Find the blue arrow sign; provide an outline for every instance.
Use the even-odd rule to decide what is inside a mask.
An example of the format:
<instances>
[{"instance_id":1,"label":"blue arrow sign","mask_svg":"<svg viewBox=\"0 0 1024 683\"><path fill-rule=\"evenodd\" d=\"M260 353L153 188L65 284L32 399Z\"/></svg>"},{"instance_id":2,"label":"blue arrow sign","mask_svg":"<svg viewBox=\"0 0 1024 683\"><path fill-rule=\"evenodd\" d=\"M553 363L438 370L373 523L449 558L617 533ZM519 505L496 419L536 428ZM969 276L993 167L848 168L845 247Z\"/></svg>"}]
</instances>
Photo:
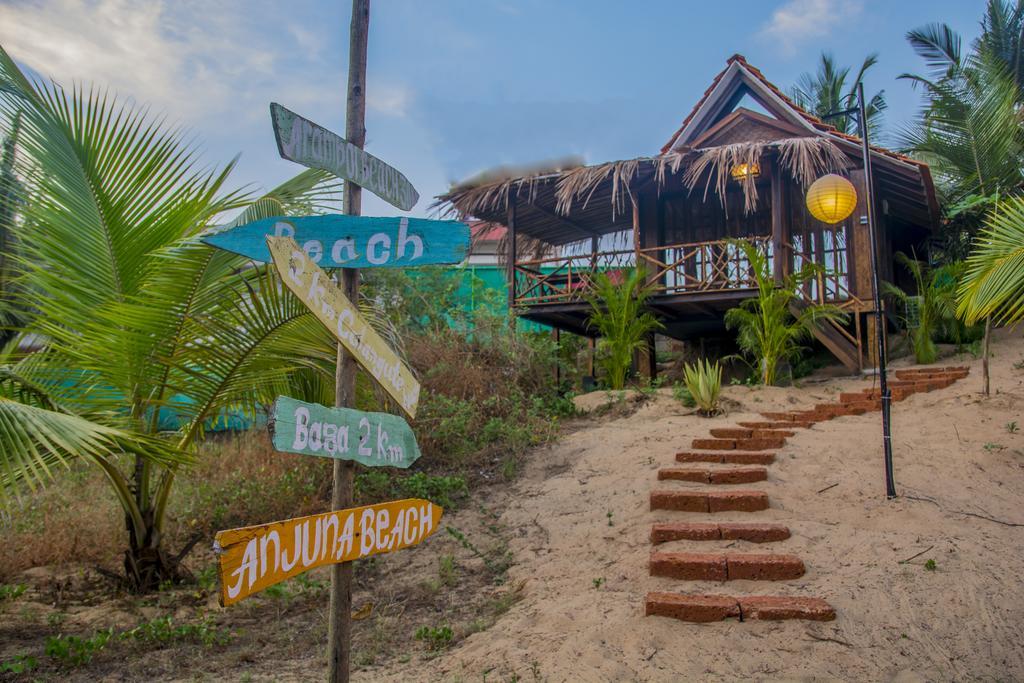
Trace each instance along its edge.
<instances>
[{"instance_id":1,"label":"blue arrow sign","mask_svg":"<svg viewBox=\"0 0 1024 683\"><path fill-rule=\"evenodd\" d=\"M458 264L466 258L470 242L469 226L461 222L402 217L369 217L332 214L319 216L267 218L217 232L208 233L201 238L204 243L262 262L271 261L266 236L292 237L313 261L323 268L337 268L410 267L441 264Z\"/></svg>"}]
</instances>

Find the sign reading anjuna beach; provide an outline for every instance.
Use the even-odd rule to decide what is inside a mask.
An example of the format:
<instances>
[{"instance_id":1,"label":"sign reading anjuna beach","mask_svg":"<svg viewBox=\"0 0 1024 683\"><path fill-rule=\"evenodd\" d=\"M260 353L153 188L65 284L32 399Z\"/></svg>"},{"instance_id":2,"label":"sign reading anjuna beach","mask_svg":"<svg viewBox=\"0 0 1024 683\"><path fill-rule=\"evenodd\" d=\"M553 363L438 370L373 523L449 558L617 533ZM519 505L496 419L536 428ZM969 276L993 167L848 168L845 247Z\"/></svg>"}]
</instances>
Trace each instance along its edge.
<instances>
[{"instance_id":1,"label":"sign reading anjuna beach","mask_svg":"<svg viewBox=\"0 0 1024 683\"><path fill-rule=\"evenodd\" d=\"M356 461L367 466L385 466L407 468L420 457L420 451L411 428L401 417L385 413L362 411L338 407L331 408L282 396L275 401L271 424L274 448L279 451Z\"/></svg>"},{"instance_id":2,"label":"sign reading anjuna beach","mask_svg":"<svg viewBox=\"0 0 1024 683\"><path fill-rule=\"evenodd\" d=\"M317 566L351 561L416 545L435 531L443 513L443 509L423 499L407 499L218 532L213 548L218 555L221 591L220 602L225 607Z\"/></svg>"},{"instance_id":3,"label":"sign reading anjuna beach","mask_svg":"<svg viewBox=\"0 0 1024 683\"><path fill-rule=\"evenodd\" d=\"M262 262L270 262L266 236L291 236L315 263L326 268L410 267L460 263L466 258L470 243L469 225L457 221L399 217L371 217L331 214L299 217L271 217L204 235L202 242Z\"/></svg>"},{"instance_id":4,"label":"sign reading anjuna beach","mask_svg":"<svg viewBox=\"0 0 1024 683\"><path fill-rule=\"evenodd\" d=\"M411 371L362 316L356 307L322 269L317 266L291 237L266 237L273 262L284 283L314 314L410 417L415 416L421 386Z\"/></svg>"},{"instance_id":5,"label":"sign reading anjuna beach","mask_svg":"<svg viewBox=\"0 0 1024 683\"><path fill-rule=\"evenodd\" d=\"M270 108L272 121L279 152L282 157L308 167L325 170L345 180L353 182L377 195L403 211L411 210L419 198L418 192L402 173L333 132L306 119L276 103L271 103Z\"/></svg>"}]
</instances>

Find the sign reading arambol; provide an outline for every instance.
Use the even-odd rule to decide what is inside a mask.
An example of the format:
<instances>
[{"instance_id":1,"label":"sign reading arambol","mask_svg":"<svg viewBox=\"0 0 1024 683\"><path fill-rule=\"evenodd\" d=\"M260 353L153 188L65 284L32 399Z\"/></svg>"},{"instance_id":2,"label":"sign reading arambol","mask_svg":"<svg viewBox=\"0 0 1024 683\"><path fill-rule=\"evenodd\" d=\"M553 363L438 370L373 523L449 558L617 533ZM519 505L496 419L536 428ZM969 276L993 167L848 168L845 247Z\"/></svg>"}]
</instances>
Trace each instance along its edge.
<instances>
[{"instance_id":1,"label":"sign reading arambol","mask_svg":"<svg viewBox=\"0 0 1024 683\"><path fill-rule=\"evenodd\" d=\"M420 457L420 451L411 428L401 417L385 413L367 412L341 407L331 408L282 396L274 402L271 425L274 448L279 451L357 461L366 466L387 466L407 468Z\"/></svg>"},{"instance_id":2,"label":"sign reading arambol","mask_svg":"<svg viewBox=\"0 0 1024 683\"><path fill-rule=\"evenodd\" d=\"M426 500L406 499L374 505L331 512L261 525L221 531L215 535L214 550L219 556L219 568L221 588L220 603L224 606L237 602L268 587L319 566L351 561L416 545L435 531L444 510Z\"/></svg>"},{"instance_id":3,"label":"sign reading arambol","mask_svg":"<svg viewBox=\"0 0 1024 683\"><path fill-rule=\"evenodd\" d=\"M277 103L270 103L271 116L279 152L282 157L308 167L325 170L367 189L402 210L409 210L418 202L419 194L402 173L334 133L296 114Z\"/></svg>"},{"instance_id":4,"label":"sign reading arambol","mask_svg":"<svg viewBox=\"0 0 1024 683\"><path fill-rule=\"evenodd\" d=\"M360 314L356 307L322 269L317 266L291 237L267 237L267 242L274 265L284 283L327 328L368 372L397 402L410 417L415 417L421 385L407 366Z\"/></svg>"}]
</instances>

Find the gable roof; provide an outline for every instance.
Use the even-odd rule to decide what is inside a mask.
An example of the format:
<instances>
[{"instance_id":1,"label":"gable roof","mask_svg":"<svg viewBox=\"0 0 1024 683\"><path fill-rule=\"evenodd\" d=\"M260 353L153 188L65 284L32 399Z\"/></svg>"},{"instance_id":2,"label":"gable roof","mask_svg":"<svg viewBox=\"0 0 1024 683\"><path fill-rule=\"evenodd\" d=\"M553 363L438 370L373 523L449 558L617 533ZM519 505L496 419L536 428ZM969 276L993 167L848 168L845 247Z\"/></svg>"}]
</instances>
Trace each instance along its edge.
<instances>
[{"instance_id":1,"label":"gable roof","mask_svg":"<svg viewBox=\"0 0 1024 683\"><path fill-rule=\"evenodd\" d=\"M744 94L748 94L763 107L780 120L795 124L810 135L824 135L843 143L861 145L861 139L857 136L843 133L802 108L766 78L760 70L753 66L740 54L735 54L728 59L726 68L717 74L709 87L685 119L677 131L661 149L662 155L692 145L701 134L714 125L737 104ZM927 165L908 156L872 145L872 151L889 159L911 165L919 169L927 169Z\"/></svg>"}]
</instances>

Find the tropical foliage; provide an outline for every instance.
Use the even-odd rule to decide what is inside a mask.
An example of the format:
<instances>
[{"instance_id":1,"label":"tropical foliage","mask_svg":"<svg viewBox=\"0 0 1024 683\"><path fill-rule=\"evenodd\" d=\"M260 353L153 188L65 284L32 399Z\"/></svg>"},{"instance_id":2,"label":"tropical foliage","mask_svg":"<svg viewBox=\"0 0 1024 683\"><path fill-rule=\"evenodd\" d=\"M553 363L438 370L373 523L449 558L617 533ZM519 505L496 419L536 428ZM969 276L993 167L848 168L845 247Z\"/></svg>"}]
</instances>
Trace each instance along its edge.
<instances>
[{"instance_id":1,"label":"tropical foliage","mask_svg":"<svg viewBox=\"0 0 1024 683\"><path fill-rule=\"evenodd\" d=\"M960 302L957 310L969 324L990 316L998 323L1011 324L1024 320L1024 198L1017 196L1004 202L990 216L976 243L976 247L967 260L965 276L959 290Z\"/></svg>"},{"instance_id":2,"label":"tropical foliage","mask_svg":"<svg viewBox=\"0 0 1024 683\"><path fill-rule=\"evenodd\" d=\"M194 147L178 132L103 93L29 82L6 53L0 50L0 119L9 129L19 120L17 173L31 201L20 203L21 297L35 315L24 328L46 344L43 350L23 358L9 352L3 360L0 432L0 483L4 492L16 493L21 483L41 483L54 465L82 456L102 468L125 514L129 540L124 566L131 586L145 590L178 576L177 563L161 544L168 498L179 465L187 460L208 419L229 410L252 414L290 380L289 368L299 367L332 373L335 352L321 327L294 297L287 296L267 268L253 268L243 259L205 247L196 237L227 211L239 212L238 221L288 213L292 205L321 206L335 196L321 172L305 172L260 198L224 189L231 166L204 171ZM172 434L159 434L159 413L173 406L183 425Z\"/></svg>"},{"instance_id":3,"label":"tropical foliage","mask_svg":"<svg viewBox=\"0 0 1024 683\"><path fill-rule=\"evenodd\" d=\"M722 370L719 362L712 363L706 359L699 359L693 364L686 363L684 367L684 382L687 392L702 415L713 416L718 412L718 408L721 388Z\"/></svg>"},{"instance_id":4,"label":"tropical foliage","mask_svg":"<svg viewBox=\"0 0 1024 683\"><path fill-rule=\"evenodd\" d=\"M928 264L899 252L894 257L911 275L915 284L915 293L910 293L891 283L883 283L883 290L898 302L903 310L902 316L917 363L928 364L935 362L938 356L935 340L944 332L949 331L960 337L959 327L955 324L957 279L951 266L931 268Z\"/></svg>"},{"instance_id":5,"label":"tropical foliage","mask_svg":"<svg viewBox=\"0 0 1024 683\"><path fill-rule=\"evenodd\" d=\"M851 67L841 67L836 64L833 56L823 52L816 72L802 74L790 92L793 99L799 106L819 117L850 109L857 105L857 87L863 81L867 71L877 63L878 54L869 54L851 80ZM883 113L887 106L884 91L879 91L868 99L865 105L870 135L875 139L880 130ZM828 123L844 133L856 134L857 118L851 115L841 115L828 118Z\"/></svg>"},{"instance_id":6,"label":"tropical foliage","mask_svg":"<svg viewBox=\"0 0 1024 683\"><path fill-rule=\"evenodd\" d=\"M757 295L744 301L738 306L727 311L725 317L727 328L738 330L737 342L744 355L756 362L761 381L769 386L777 382L780 363L797 359L804 349L801 343L811 337L816 326L830 321L841 322L845 320L844 314L832 305L801 305L799 291L803 284L820 272L820 267L807 262L799 271L786 275L778 285L774 279L767 255L753 243L743 240L736 240L731 244L741 251L757 283Z\"/></svg>"},{"instance_id":7,"label":"tropical foliage","mask_svg":"<svg viewBox=\"0 0 1024 683\"><path fill-rule=\"evenodd\" d=\"M606 382L611 389L618 390L624 387L635 352L645 347L649 336L662 327L653 314L644 308L651 291L647 284L642 269L595 274L591 290L587 293L587 300L591 307L588 321L591 328L601 336L597 350L597 363L605 373Z\"/></svg>"}]
</instances>

